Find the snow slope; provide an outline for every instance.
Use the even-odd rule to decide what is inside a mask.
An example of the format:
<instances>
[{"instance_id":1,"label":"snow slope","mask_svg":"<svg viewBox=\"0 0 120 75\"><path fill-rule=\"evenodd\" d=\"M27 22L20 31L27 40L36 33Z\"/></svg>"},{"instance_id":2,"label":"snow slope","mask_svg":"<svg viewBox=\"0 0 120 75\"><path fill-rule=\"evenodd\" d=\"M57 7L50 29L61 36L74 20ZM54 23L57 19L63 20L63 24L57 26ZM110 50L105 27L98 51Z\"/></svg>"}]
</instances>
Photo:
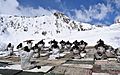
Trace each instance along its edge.
<instances>
[{"instance_id":1,"label":"snow slope","mask_svg":"<svg viewBox=\"0 0 120 75\"><path fill-rule=\"evenodd\" d=\"M0 43L1 41L0 47L4 48L6 43L7 44L10 42L14 43L15 46L21 42L28 39L32 39L36 42L42 39L46 39L45 40L47 46L47 42L52 39L55 39L59 41L64 40L66 41L69 40L72 42L75 40L79 40L77 41L83 40L89 43L87 44L91 46L96 44L96 43L99 39L103 39L104 40L106 44L111 45L115 48L120 47L120 24L118 23L112 25L107 27L97 27L94 25L89 25L91 24L77 22L73 20L69 20L69 18L68 17L64 15L59 13L60 14L55 15L51 15L47 16L44 15L39 17L37 16L32 17L18 16L5 16L5 15L0 17ZM86 31L82 31L82 29L84 30ZM79 28L79 32L78 30Z\"/></svg>"}]
</instances>

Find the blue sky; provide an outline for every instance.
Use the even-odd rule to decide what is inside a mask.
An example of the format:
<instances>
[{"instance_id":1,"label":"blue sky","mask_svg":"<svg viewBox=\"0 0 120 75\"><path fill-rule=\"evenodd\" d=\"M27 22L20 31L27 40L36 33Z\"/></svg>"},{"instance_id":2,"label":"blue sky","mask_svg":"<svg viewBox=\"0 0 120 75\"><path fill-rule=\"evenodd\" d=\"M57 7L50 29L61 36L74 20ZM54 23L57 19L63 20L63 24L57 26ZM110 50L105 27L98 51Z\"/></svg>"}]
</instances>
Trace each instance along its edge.
<instances>
[{"instance_id":1,"label":"blue sky","mask_svg":"<svg viewBox=\"0 0 120 75\"><path fill-rule=\"evenodd\" d=\"M54 10L57 11L58 11L62 12L68 16L72 19L74 19L78 21L85 22L93 24L104 24L109 25L113 23L114 23L114 19L120 15L120 0L13 0L13 2L10 2L10 0L4 0L4 1L1 1L1 4L3 4L2 2L4 2L5 5L5 1L6 1L6 3L14 5L13 7L8 7L10 9L14 9L12 10L14 11L10 10L11 11L10 15L11 14L15 13L13 14L28 15L28 13L30 17L30 15L34 16L38 15L39 16L42 14L47 14ZM4 11L8 11L7 10L0 10L4 12L1 12L0 13L4 14L2 13L7 13L7 14L9 13ZM7 5L5 6L7 7Z\"/></svg>"}]
</instances>

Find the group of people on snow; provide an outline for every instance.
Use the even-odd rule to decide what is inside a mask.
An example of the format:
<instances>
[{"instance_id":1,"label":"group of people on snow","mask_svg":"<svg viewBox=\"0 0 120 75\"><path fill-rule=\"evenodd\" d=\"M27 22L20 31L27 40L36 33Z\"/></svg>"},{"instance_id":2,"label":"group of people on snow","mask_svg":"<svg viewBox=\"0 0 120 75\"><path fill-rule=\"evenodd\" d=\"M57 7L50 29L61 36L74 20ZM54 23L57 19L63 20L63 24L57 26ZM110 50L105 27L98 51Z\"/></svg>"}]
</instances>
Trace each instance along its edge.
<instances>
[{"instance_id":1,"label":"group of people on snow","mask_svg":"<svg viewBox=\"0 0 120 75\"><path fill-rule=\"evenodd\" d=\"M77 59L84 58L87 52L86 53L86 49L85 49L88 44L88 43L82 40L80 41L75 40L75 41L71 43L70 41L66 41L62 40L59 42L54 39L55 40L52 40L48 42L50 46L49 46L47 51L48 53L49 59L59 59L61 58L60 53L64 53L65 54L70 53L72 54L72 58L75 59ZM27 41L23 41L27 43L27 46L23 46L23 43L20 43L19 46L18 44L16 48L17 48L20 55L21 63L21 68L24 69L29 69L36 68L34 67L40 68L40 66L36 64L31 63L30 59L33 57L36 58L40 58L41 54L41 51L44 51L45 47L45 43L44 40L41 40L38 42L33 46L33 41L35 40L25 40ZM106 45L103 40L100 39L94 47L96 50L96 52L94 54L94 59L98 60L110 58L108 57L117 57L119 63L120 61L120 48L115 49L111 46L110 45ZM10 56L14 54L13 49L14 47L10 42L7 47L7 51L9 51L9 54Z\"/></svg>"}]
</instances>

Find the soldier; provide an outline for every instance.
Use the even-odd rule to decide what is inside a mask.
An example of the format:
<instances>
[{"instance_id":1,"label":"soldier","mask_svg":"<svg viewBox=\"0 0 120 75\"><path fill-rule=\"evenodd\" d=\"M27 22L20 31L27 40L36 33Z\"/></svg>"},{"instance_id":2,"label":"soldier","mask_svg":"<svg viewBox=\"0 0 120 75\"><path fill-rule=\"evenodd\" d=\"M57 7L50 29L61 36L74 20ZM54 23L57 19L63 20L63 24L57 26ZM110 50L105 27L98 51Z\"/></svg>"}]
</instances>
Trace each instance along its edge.
<instances>
[{"instance_id":1,"label":"soldier","mask_svg":"<svg viewBox=\"0 0 120 75\"><path fill-rule=\"evenodd\" d=\"M79 41L77 45L79 48L81 57L83 57L84 58L86 54L86 52L85 48L87 45L87 43L82 40L80 42Z\"/></svg>"},{"instance_id":2,"label":"soldier","mask_svg":"<svg viewBox=\"0 0 120 75\"><path fill-rule=\"evenodd\" d=\"M55 39L50 43L54 44L58 44L58 43Z\"/></svg>"},{"instance_id":3,"label":"soldier","mask_svg":"<svg viewBox=\"0 0 120 75\"><path fill-rule=\"evenodd\" d=\"M74 46L78 46L79 44L80 43L76 40L73 42Z\"/></svg>"},{"instance_id":4,"label":"soldier","mask_svg":"<svg viewBox=\"0 0 120 75\"><path fill-rule=\"evenodd\" d=\"M79 47L76 45L72 47L73 54L73 58L76 59L80 59L81 58L80 53Z\"/></svg>"},{"instance_id":5,"label":"soldier","mask_svg":"<svg viewBox=\"0 0 120 75\"><path fill-rule=\"evenodd\" d=\"M50 40L52 41L48 42L50 45L49 49L51 52L52 49L51 48L53 47L51 46L59 43L54 39L55 40Z\"/></svg>"},{"instance_id":6,"label":"soldier","mask_svg":"<svg viewBox=\"0 0 120 75\"><path fill-rule=\"evenodd\" d=\"M107 47L106 45L106 52L105 53L107 57L115 57L115 52L113 47L108 45Z\"/></svg>"},{"instance_id":7,"label":"soldier","mask_svg":"<svg viewBox=\"0 0 120 75\"><path fill-rule=\"evenodd\" d=\"M29 70L35 68L35 67L40 68L40 66L38 66L35 64L31 64L30 58L31 59L34 53L34 51L29 49L27 45L26 47L25 45L24 50L20 51L20 55L21 63L21 68L24 70Z\"/></svg>"},{"instance_id":8,"label":"soldier","mask_svg":"<svg viewBox=\"0 0 120 75\"><path fill-rule=\"evenodd\" d=\"M21 42L17 47L18 51L21 50L23 46Z\"/></svg>"},{"instance_id":9,"label":"soldier","mask_svg":"<svg viewBox=\"0 0 120 75\"><path fill-rule=\"evenodd\" d=\"M65 48L65 44L66 42L62 40L63 41L58 42L60 43L60 51L62 51L63 52Z\"/></svg>"},{"instance_id":10,"label":"soldier","mask_svg":"<svg viewBox=\"0 0 120 75\"><path fill-rule=\"evenodd\" d=\"M68 40L65 44L65 52L70 52L72 48L71 45L72 47L72 42L71 44Z\"/></svg>"},{"instance_id":11,"label":"soldier","mask_svg":"<svg viewBox=\"0 0 120 75\"><path fill-rule=\"evenodd\" d=\"M19 45L18 44L16 48L18 51L18 55L17 53L18 57L20 55L20 51L23 50L23 44L21 43Z\"/></svg>"},{"instance_id":12,"label":"soldier","mask_svg":"<svg viewBox=\"0 0 120 75\"><path fill-rule=\"evenodd\" d=\"M36 47L38 46L38 48L36 48L38 50L38 55L39 53L38 57L40 57L40 54L46 52L44 49L45 45L45 42L42 40L38 42Z\"/></svg>"},{"instance_id":13,"label":"soldier","mask_svg":"<svg viewBox=\"0 0 120 75\"><path fill-rule=\"evenodd\" d=\"M100 46L104 46L105 45L103 40L99 39L101 40L97 41L97 45L96 43L95 48L99 47Z\"/></svg>"},{"instance_id":14,"label":"soldier","mask_svg":"<svg viewBox=\"0 0 120 75\"><path fill-rule=\"evenodd\" d=\"M86 53L85 48L87 45L87 43L82 40L79 42L79 50L80 48L81 52Z\"/></svg>"},{"instance_id":15,"label":"soldier","mask_svg":"<svg viewBox=\"0 0 120 75\"><path fill-rule=\"evenodd\" d=\"M99 46L98 48L97 46L97 51L94 55L94 57L96 60L107 59L107 57L105 53L105 47L103 46Z\"/></svg>"},{"instance_id":16,"label":"soldier","mask_svg":"<svg viewBox=\"0 0 120 75\"><path fill-rule=\"evenodd\" d=\"M101 40L97 41L97 45L95 45L95 49L98 51L94 54L95 59L99 60L103 59L107 59L106 51L107 47L106 46L108 45L105 45L103 40L99 39Z\"/></svg>"},{"instance_id":17,"label":"soldier","mask_svg":"<svg viewBox=\"0 0 120 75\"><path fill-rule=\"evenodd\" d=\"M33 57L35 58L39 58L40 56L40 50L37 44L35 44L34 48L33 46L34 53Z\"/></svg>"},{"instance_id":18,"label":"soldier","mask_svg":"<svg viewBox=\"0 0 120 75\"><path fill-rule=\"evenodd\" d=\"M52 48L52 53L49 57L50 60L52 60L60 58L60 53L59 46L57 44L53 44L55 45L52 45L51 50Z\"/></svg>"},{"instance_id":19,"label":"soldier","mask_svg":"<svg viewBox=\"0 0 120 75\"><path fill-rule=\"evenodd\" d=\"M117 58L117 62L119 62L120 64L120 48L116 48L118 49L115 49L116 56Z\"/></svg>"},{"instance_id":20,"label":"soldier","mask_svg":"<svg viewBox=\"0 0 120 75\"><path fill-rule=\"evenodd\" d=\"M8 56L9 54L10 56L13 55L13 51L14 45L13 46L10 42L7 47Z\"/></svg>"},{"instance_id":21,"label":"soldier","mask_svg":"<svg viewBox=\"0 0 120 75\"><path fill-rule=\"evenodd\" d=\"M33 42L31 42L35 40L27 40L23 42L27 42L28 48L31 49L32 47Z\"/></svg>"},{"instance_id":22,"label":"soldier","mask_svg":"<svg viewBox=\"0 0 120 75\"><path fill-rule=\"evenodd\" d=\"M39 41L37 44L39 49L42 50L43 50L45 43L43 40Z\"/></svg>"},{"instance_id":23,"label":"soldier","mask_svg":"<svg viewBox=\"0 0 120 75\"><path fill-rule=\"evenodd\" d=\"M58 43L55 39L53 40L52 40L49 42L48 43L53 45L54 44L58 44Z\"/></svg>"}]
</instances>

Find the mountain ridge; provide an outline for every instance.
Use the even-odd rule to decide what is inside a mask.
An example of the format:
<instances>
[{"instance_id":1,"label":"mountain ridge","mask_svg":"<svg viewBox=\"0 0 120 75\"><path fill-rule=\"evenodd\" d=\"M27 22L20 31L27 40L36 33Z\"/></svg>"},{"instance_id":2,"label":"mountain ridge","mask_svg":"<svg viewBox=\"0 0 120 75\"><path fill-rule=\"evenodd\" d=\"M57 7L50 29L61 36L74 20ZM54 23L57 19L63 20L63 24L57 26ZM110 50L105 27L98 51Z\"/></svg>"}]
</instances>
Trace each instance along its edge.
<instances>
[{"instance_id":1,"label":"mountain ridge","mask_svg":"<svg viewBox=\"0 0 120 75\"><path fill-rule=\"evenodd\" d=\"M57 12L53 14L48 16L44 15L37 17L39 16L31 16L33 17L27 16L21 16L13 15L15 16L7 15L0 16L0 42L6 42L4 43L12 42L16 44L23 41L27 39L33 39L37 40L44 39L55 39L59 41L63 39L64 40L68 40L73 41L77 39L78 40L84 40L88 42L90 46L91 45L95 45L96 41L100 39L106 40L104 41L109 44L114 46L115 47L119 47L119 43L115 44L117 42L120 42L119 37L120 39L120 36L118 34L120 30L119 23L116 23L110 26L93 25L86 23L78 22L74 20L72 20L64 14ZM110 41L114 39L114 41L112 42ZM117 37L117 41L116 42L116 37Z\"/></svg>"}]
</instances>

